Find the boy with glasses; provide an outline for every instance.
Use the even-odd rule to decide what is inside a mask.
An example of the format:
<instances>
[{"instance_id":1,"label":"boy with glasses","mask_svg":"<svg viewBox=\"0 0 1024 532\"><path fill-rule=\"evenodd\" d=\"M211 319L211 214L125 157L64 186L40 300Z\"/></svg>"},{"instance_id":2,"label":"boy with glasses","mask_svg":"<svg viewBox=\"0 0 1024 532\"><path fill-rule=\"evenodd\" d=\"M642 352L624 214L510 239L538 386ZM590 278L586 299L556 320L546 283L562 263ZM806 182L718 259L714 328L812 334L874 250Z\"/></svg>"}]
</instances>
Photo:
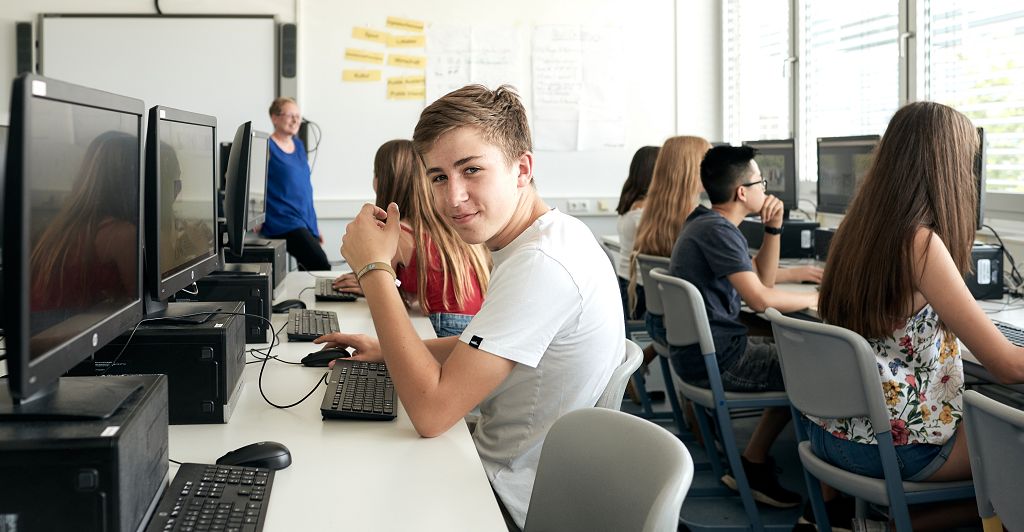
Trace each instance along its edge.
<instances>
[{"instance_id":1,"label":"boy with glasses","mask_svg":"<svg viewBox=\"0 0 1024 532\"><path fill-rule=\"evenodd\" d=\"M757 150L749 147L719 146L708 151L701 164L701 180L712 204L711 210L700 205L688 217L673 249L670 266L671 273L695 285L703 295L725 391L756 392L785 390L775 344L767 337L748 337L748 329L740 320L740 298L757 313L771 306L782 312L797 311L817 304L817 293L793 293L777 289L780 240L784 207L782 201L766 192L766 183L754 159ZM769 449L790 418L787 407L767 408L741 457L756 501L778 507L793 507L801 502L801 496L778 485ZM676 371L688 382L707 387L709 383L699 345L672 349L671 360ZM763 244L752 262L746 242L738 227L745 216L759 212L765 228ZM731 474L721 479L734 490L737 486Z\"/></svg>"}]
</instances>

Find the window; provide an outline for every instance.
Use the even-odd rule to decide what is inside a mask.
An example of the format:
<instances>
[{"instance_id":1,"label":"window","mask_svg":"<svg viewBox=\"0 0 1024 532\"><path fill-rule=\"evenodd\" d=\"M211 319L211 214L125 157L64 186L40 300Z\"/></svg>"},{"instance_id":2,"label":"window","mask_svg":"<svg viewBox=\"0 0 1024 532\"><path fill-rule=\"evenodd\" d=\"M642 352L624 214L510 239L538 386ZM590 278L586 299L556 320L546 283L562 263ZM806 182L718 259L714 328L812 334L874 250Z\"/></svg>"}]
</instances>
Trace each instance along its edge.
<instances>
[{"instance_id":1,"label":"window","mask_svg":"<svg viewBox=\"0 0 1024 532\"><path fill-rule=\"evenodd\" d=\"M725 139L712 139L708 140L727 140L735 144L747 140L791 138L790 113L790 80L788 62L790 55L790 13L788 0L727 0L723 6L724 100L724 127Z\"/></svg>"},{"instance_id":2,"label":"window","mask_svg":"<svg viewBox=\"0 0 1024 532\"><path fill-rule=\"evenodd\" d=\"M995 1L927 0L924 4L923 39L924 74L922 98L947 104L966 114L977 126L984 127L987 141L986 179L988 193L1024 193L1024 55L1024 10L1018 2Z\"/></svg>"}]
</instances>

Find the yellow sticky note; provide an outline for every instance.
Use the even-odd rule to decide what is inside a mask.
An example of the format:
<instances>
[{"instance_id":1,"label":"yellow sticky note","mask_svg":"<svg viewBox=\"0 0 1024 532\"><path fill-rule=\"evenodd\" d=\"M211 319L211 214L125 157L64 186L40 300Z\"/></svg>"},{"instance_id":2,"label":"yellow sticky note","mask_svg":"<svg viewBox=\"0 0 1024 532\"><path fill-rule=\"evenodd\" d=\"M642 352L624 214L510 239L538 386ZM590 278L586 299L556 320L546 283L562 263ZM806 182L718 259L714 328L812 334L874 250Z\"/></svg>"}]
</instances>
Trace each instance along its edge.
<instances>
[{"instance_id":1,"label":"yellow sticky note","mask_svg":"<svg viewBox=\"0 0 1024 532\"><path fill-rule=\"evenodd\" d=\"M421 48L425 47L425 35L389 35L387 45L388 47L399 48Z\"/></svg>"},{"instance_id":2,"label":"yellow sticky note","mask_svg":"<svg viewBox=\"0 0 1024 532\"><path fill-rule=\"evenodd\" d=\"M401 86L397 88L389 86L387 93L387 99L392 100L425 100L425 86L419 86L405 87Z\"/></svg>"},{"instance_id":3,"label":"yellow sticky note","mask_svg":"<svg viewBox=\"0 0 1024 532\"><path fill-rule=\"evenodd\" d=\"M356 82L371 82L380 81L381 77L381 70L358 70L344 69L342 75L343 81Z\"/></svg>"},{"instance_id":4,"label":"yellow sticky note","mask_svg":"<svg viewBox=\"0 0 1024 532\"><path fill-rule=\"evenodd\" d=\"M401 77L390 77L386 80L389 88L395 88L415 86L425 86L425 76L405 76Z\"/></svg>"},{"instance_id":5,"label":"yellow sticky note","mask_svg":"<svg viewBox=\"0 0 1024 532\"><path fill-rule=\"evenodd\" d=\"M345 49L345 59L347 60L354 61L377 64L383 64L385 54L376 52L350 48Z\"/></svg>"},{"instance_id":6,"label":"yellow sticky note","mask_svg":"<svg viewBox=\"0 0 1024 532\"><path fill-rule=\"evenodd\" d=\"M415 20L389 16L386 20L386 26L390 28L422 33L424 30L424 22Z\"/></svg>"},{"instance_id":7,"label":"yellow sticky note","mask_svg":"<svg viewBox=\"0 0 1024 532\"><path fill-rule=\"evenodd\" d=\"M394 54L389 54L387 64L390 66L412 68L425 69L426 65L426 56L413 56Z\"/></svg>"},{"instance_id":8,"label":"yellow sticky note","mask_svg":"<svg viewBox=\"0 0 1024 532\"><path fill-rule=\"evenodd\" d=\"M389 33L362 27L354 27L352 31L352 37L358 39L375 42L387 45L392 37Z\"/></svg>"}]
</instances>

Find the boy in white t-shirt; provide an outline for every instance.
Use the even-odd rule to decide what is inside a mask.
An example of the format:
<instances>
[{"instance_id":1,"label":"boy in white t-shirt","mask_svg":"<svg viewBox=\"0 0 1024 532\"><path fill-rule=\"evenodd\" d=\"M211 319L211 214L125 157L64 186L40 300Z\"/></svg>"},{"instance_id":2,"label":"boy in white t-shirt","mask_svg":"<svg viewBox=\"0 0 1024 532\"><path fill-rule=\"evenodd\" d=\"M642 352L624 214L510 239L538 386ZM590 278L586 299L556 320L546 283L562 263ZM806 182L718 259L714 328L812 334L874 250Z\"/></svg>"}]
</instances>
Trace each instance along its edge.
<instances>
[{"instance_id":1,"label":"boy in white t-shirt","mask_svg":"<svg viewBox=\"0 0 1024 532\"><path fill-rule=\"evenodd\" d=\"M341 252L357 276L368 303L379 338L338 333L318 338L317 343L355 347L355 359L386 361L399 396L418 433L428 438L444 433L478 405L482 416L472 435L492 486L516 527L524 525L543 439L555 419L572 410L593 406L624 357L623 319L614 271L590 230L576 219L549 208L539 196L533 183L532 142L524 108L514 91L505 85L493 91L475 84L455 91L430 104L422 113L412 138L432 184L435 207L467 243L485 243L493 254L494 266L483 306L460 337L421 341L413 328L395 285L389 262L394 255L400 231L398 207L392 203L386 211L367 203L346 229Z\"/></svg>"}]
</instances>

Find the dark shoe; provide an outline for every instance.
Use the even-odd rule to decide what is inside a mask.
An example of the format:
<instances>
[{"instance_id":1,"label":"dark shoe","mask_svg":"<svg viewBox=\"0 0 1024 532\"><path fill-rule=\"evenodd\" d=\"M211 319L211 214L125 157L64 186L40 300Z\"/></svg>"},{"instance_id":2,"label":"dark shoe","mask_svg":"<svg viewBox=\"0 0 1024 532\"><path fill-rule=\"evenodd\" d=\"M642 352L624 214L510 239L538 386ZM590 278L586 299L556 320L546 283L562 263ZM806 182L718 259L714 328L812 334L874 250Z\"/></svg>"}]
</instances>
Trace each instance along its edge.
<instances>
[{"instance_id":1,"label":"dark shoe","mask_svg":"<svg viewBox=\"0 0 1024 532\"><path fill-rule=\"evenodd\" d=\"M829 501L825 501L825 507L828 520L832 530L839 532L847 532L852 530L852 523L855 513L855 500L851 497L845 497L841 496ZM797 526L805 525L802 529L810 530L817 529L816 521L810 501L807 501L804 506L802 516L798 519Z\"/></svg>"},{"instance_id":2,"label":"dark shoe","mask_svg":"<svg viewBox=\"0 0 1024 532\"><path fill-rule=\"evenodd\" d=\"M784 489L778 482L774 460L769 457L768 461L762 464L753 463L741 456L743 467L755 501L778 508L789 508L797 506L802 502L801 494ZM722 482L732 489L738 491L738 485L731 474L727 474L722 477Z\"/></svg>"}]
</instances>

